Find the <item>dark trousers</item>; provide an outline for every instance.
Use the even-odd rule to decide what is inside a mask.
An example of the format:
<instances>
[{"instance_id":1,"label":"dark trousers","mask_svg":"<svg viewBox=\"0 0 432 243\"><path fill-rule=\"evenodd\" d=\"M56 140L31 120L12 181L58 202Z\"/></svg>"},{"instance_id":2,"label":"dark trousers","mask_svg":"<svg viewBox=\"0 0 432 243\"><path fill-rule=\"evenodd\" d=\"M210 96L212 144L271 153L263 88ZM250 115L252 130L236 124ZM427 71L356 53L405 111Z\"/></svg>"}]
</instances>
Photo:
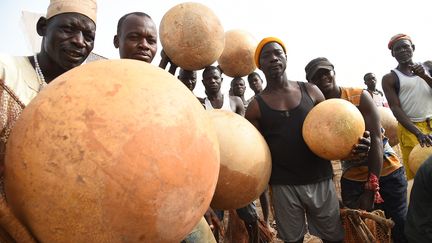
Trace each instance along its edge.
<instances>
[{"instance_id":1,"label":"dark trousers","mask_svg":"<svg viewBox=\"0 0 432 243\"><path fill-rule=\"evenodd\" d=\"M403 243L407 242L404 232L404 227L407 211L407 184L404 167L403 166L390 174L379 179L380 187L380 193L384 201L382 204L375 204L375 209L380 209L384 211L387 218L391 218L395 222L395 226L392 229L392 236L394 243ZM353 208L353 205L364 191L364 182L359 182L341 178L341 191L343 203L348 207Z\"/></svg>"}]
</instances>

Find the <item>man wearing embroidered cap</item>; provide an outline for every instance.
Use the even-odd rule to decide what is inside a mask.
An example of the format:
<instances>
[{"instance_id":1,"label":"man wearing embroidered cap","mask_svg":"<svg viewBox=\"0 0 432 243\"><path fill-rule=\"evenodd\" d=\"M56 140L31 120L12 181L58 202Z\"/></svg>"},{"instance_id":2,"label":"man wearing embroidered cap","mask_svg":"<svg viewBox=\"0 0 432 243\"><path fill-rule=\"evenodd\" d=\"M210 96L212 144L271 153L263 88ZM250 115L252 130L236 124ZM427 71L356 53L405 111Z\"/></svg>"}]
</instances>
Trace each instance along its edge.
<instances>
[{"instance_id":1,"label":"man wearing embroidered cap","mask_svg":"<svg viewBox=\"0 0 432 243\"><path fill-rule=\"evenodd\" d=\"M287 60L286 47L280 39L273 37L262 39L257 48L255 54L256 66L262 70L267 80L267 87L251 101L246 112L246 118L261 132L269 146L272 158L272 171L270 181L273 202L279 238L286 242L302 242L306 231L306 225L305 214L307 219L307 224L310 233L319 237L325 242L341 242L343 238L343 231L340 218L338 201L335 188L332 179L332 167L330 162L320 158L310 150L303 139L302 132L302 125L307 114L315 105L324 100L324 96L315 85L303 82L289 81L285 72Z\"/></svg>"},{"instance_id":2,"label":"man wearing embroidered cap","mask_svg":"<svg viewBox=\"0 0 432 243\"><path fill-rule=\"evenodd\" d=\"M398 63L398 66L392 70L382 78L382 87L390 107L394 115L398 121L398 136L402 152L403 161L406 171L407 179L412 179L414 175L408 165L408 160L409 154L415 145L420 144L423 146L432 146L432 131L431 127L432 109L432 79L429 68L425 66L421 63L417 63L412 60L415 47L410 37L405 34L398 34L391 38L388 45L392 55Z\"/></svg>"},{"instance_id":3,"label":"man wearing embroidered cap","mask_svg":"<svg viewBox=\"0 0 432 243\"><path fill-rule=\"evenodd\" d=\"M22 57L4 55L0 55L0 167L0 176L3 172L4 156L6 142L15 122L25 107L38 93L44 86L63 73L83 63L93 49L96 27L96 4L95 0L51 0L46 17L41 17L38 21L36 27L37 32L42 38L41 51L34 56Z\"/></svg>"}]
</instances>

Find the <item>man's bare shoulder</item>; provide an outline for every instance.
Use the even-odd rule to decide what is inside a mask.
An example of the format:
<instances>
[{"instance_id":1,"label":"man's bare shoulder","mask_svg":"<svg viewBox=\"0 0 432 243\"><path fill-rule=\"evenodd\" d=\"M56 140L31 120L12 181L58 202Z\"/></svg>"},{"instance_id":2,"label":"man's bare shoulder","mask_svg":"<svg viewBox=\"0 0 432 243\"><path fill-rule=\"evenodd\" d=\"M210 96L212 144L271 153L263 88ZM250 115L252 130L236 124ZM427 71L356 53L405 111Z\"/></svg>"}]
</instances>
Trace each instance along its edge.
<instances>
[{"instance_id":1,"label":"man's bare shoulder","mask_svg":"<svg viewBox=\"0 0 432 243\"><path fill-rule=\"evenodd\" d=\"M314 84L307 82L305 83L306 89L309 95L314 101L314 103L318 103L325 100L324 96L319 88Z\"/></svg>"},{"instance_id":2,"label":"man's bare shoulder","mask_svg":"<svg viewBox=\"0 0 432 243\"><path fill-rule=\"evenodd\" d=\"M235 102L236 103L240 102L242 105L243 103L240 97L236 96L229 96L231 100Z\"/></svg>"},{"instance_id":3,"label":"man's bare shoulder","mask_svg":"<svg viewBox=\"0 0 432 243\"><path fill-rule=\"evenodd\" d=\"M396 77L394 73L392 72L390 72L386 74L382 77L382 82L391 83L395 81L396 79Z\"/></svg>"}]
</instances>

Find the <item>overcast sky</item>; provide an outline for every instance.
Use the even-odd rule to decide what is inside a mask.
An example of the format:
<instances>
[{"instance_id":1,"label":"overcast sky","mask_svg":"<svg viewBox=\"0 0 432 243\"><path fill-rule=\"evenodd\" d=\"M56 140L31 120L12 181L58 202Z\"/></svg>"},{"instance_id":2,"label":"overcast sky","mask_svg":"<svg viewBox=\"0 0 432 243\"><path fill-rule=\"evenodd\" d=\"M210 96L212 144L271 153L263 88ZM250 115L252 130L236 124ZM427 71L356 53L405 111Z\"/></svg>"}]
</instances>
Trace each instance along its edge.
<instances>
[{"instance_id":1,"label":"overcast sky","mask_svg":"<svg viewBox=\"0 0 432 243\"><path fill-rule=\"evenodd\" d=\"M267 36L276 36L283 40L287 48L288 62L287 73L290 80L305 81L304 67L312 58L326 56L335 66L337 82L342 85L363 87L363 75L367 72L375 72L380 83L381 77L397 64L386 47L390 37L398 33L405 33L411 36L416 47L414 61L423 61L431 59L432 32L430 28L432 0L364 0L360 1L350 0L341 1L331 0L272 0L261 1L241 0L197 0L201 3L211 8L219 18L225 30L242 29L252 34L258 41ZM118 50L114 48L112 41L118 19L125 13L136 11L145 12L151 16L158 26L164 14L172 7L185 1L171 0L98 0L98 16L96 42L94 52L109 58L118 58ZM0 29L0 52L16 55L30 55L32 51L23 34L20 19L22 10L45 13L49 0L0 0L0 19L2 27ZM199 96L204 96L200 75L195 93ZM231 77L224 77L223 91L227 93ZM152 63L158 65L159 55ZM247 97L253 94L248 90Z\"/></svg>"}]
</instances>

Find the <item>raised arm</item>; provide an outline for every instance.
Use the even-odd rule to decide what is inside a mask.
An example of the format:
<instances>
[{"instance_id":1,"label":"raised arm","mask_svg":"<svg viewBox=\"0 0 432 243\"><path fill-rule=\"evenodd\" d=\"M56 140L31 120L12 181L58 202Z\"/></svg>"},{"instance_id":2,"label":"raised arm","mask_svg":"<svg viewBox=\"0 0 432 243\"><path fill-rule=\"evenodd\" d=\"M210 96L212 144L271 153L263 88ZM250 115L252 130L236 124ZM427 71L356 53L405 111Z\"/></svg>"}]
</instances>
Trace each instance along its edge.
<instances>
[{"instance_id":1,"label":"raised arm","mask_svg":"<svg viewBox=\"0 0 432 243\"><path fill-rule=\"evenodd\" d=\"M432 89L432 78L430 75L429 70L426 70L424 66L421 64L414 64L411 68L413 73L418 76L425 80L425 81Z\"/></svg>"},{"instance_id":2,"label":"raised arm","mask_svg":"<svg viewBox=\"0 0 432 243\"><path fill-rule=\"evenodd\" d=\"M173 75L175 75L176 70L178 66L171 61L169 57L168 57L164 51L163 49L160 54L161 56L161 60L159 66L160 68L165 69L169 62L171 64L169 70L169 72Z\"/></svg>"},{"instance_id":3,"label":"raised arm","mask_svg":"<svg viewBox=\"0 0 432 243\"><path fill-rule=\"evenodd\" d=\"M416 136L421 146L427 145L428 146L432 145L432 136L428 134L423 134L415 125L409 118L402 109L398 95L396 91L396 83L397 79L394 73L388 73L383 77L382 82L382 87L389 105L394 115L400 124L404 127L410 132Z\"/></svg>"}]
</instances>

